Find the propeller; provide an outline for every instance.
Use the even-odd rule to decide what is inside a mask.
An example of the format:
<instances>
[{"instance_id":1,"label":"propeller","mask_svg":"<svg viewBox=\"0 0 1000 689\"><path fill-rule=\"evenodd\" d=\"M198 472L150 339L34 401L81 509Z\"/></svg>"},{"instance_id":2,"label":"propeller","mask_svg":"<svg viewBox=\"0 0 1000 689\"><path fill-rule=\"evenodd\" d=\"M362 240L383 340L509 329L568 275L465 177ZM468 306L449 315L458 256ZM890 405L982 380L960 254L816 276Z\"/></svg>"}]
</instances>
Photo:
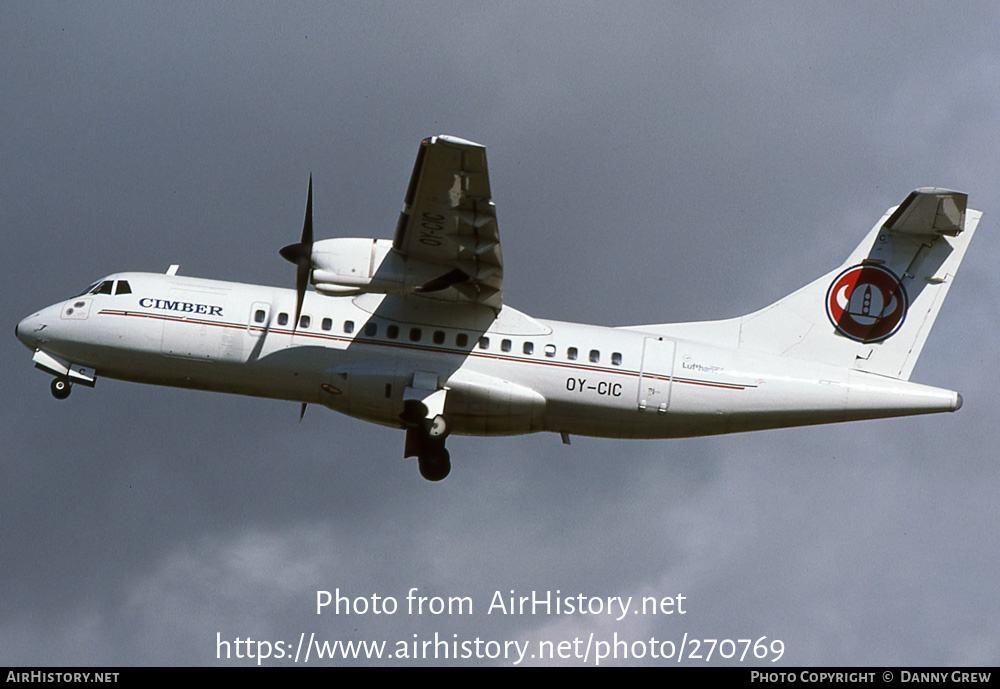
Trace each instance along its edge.
<instances>
[{"instance_id":1,"label":"propeller","mask_svg":"<svg viewBox=\"0 0 1000 689\"><path fill-rule=\"evenodd\" d=\"M296 287L297 297L293 334L297 329L300 319L302 307L312 268L313 230L312 205L312 177L310 173L308 189L307 203L302 234L300 242L283 247L279 252L282 257L296 265ZM308 404L303 402L300 408L299 419L301 423Z\"/></svg>"},{"instance_id":2,"label":"propeller","mask_svg":"<svg viewBox=\"0 0 1000 689\"><path fill-rule=\"evenodd\" d=\"M279 252L282 257L297 266L296 283L297 300L293 332L297 329L300 318L304 297L312 269L313 228L312 209L312 178L310 173L309 181L307 203L301 242L284 246Z\"/></svg>"}]
</instances>

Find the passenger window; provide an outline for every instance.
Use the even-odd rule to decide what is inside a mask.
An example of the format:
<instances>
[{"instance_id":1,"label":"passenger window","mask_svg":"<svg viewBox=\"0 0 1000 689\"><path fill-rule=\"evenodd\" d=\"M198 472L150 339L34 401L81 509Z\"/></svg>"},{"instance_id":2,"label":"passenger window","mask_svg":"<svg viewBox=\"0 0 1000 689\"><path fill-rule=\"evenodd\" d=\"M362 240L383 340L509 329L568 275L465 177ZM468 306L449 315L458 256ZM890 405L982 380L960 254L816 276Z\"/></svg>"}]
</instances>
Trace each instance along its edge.
<instances>
[{"instance_id":1,"label":"passenger window","mask_svg":"<svg viewBox=\"0 0 1000 689\"><path fill-rule=\"evenodd\" d=\"M332 319L327 317L322 319L321 326L322 330L327 331L332 330Z\"/></svg>"},{"instance_id":2,"label":"passenger window","mask_svg":"<svg viewBox=\"0 0 1000 689\"><path fill-rule=\"evenodd\" d=\"M354 322L349 320L344 322L344 333L350 334L354 332Z\"/></svg>"},{"instance_id":3,"label":"passenger window","mask_svg":"<svg viewBox=\"0 0 1000 689\"><path fill-rule=\"evenodd\" d=\"M546 357L554 357L556 353L556 346L552 344L545 345L544 352Z\"/></svg>"},{"instance_id":4,"label":"passenger window","mask_svg":"<svg viewBox=\"0 0 1000 689\"><path fill-rule=\"evenodd\" d=\"M311 323L311 317L307 315L303 315L300 317L299 328L308 328Z\"/></svg>"},{"instance_id":5,"label":"passenger window","mask_svg":"<svg viewBox=\"0 0 1000 689\"><path fill-rule=\"evenodd\" d=\"M490 343L489 338L484 336L479 338L478 345L480 349L487 350Z\"/></svg>"},{"instance_id":6,"label":"passenger window","mask_svg":"<svg viewBox=\"0 0 1000 689\"><path fill-rule=\"evenodd\" d=\"M117 282L115 290L116 295L128 294L132 293L128 282L123 280Z\"/></svg>"},{"instance_id":7,"label":"passenger window","mask_svg":"<svg viewBox=\"0 0 1000 689\"><path fill-rule=\"evenodd\" d=\"M443 345L445 341L445 335L444 331L438 330L433 332L433 343L437 345Z\"/></svg>"},{"instance_id":8,"label":"passenger window","mask_svg":"<svg viewBox=\"0 0 1000 689\"><path fill-rule=\"evenodd\" d=\"M368 322L365 326L364 330L364 334L369 337L373 337L377 335L378 329L378 325L373 322Z\"/></svg>"},{"instance_id":9,"label":"passenger window","mask_svg":"<svg viewBox=\"0 0 1000 689\"><path fill-rule=\"evenodd\" d=\"M419 328L411 328L409 332L409 337L410 341L415 342L419 342L422 337L422 330Z\"/></svg>"},{"instance_id":10,"label":"passenger window","mask_svg":"<svg viewBox=\"0 0 1000 689\"><path fill-rule=\"evenodd\" d=\"M621 365L622 361L622 354L618 352L614 352L611 356L611 363L616 366Z\"/></svg>"},{"instance_id":11,"label":"passenger window","mask_svg":"<svg viewBox=\"0 0 1000 689\"><path fill-rule=\"evenodd\" d=\"M523 346L523 353L527 355L533 354L534 347L533 342L525 342Z\"/></svg>"},{"instance_id":12,"label":"passenger window","mask_svg":"<svg viewBox=\"0 0 1000 689\"><path fill-rule=\"evenodd\" d=\"M456 346L460 348L465 348L468 344L468 335L464 333L460 333L456 335Z\"/></svg>"},{"instance_id":13,"label":"passenger window","mask_svg":"<svg viewBox=\"0 0 1000 689\"><path fill-rule=\"evenodd\" d=\"M387 327L386 336L390 339L397 339L399 334L399 327L396 325L390 325Z\"/></svg>"},{"instance_id":14,"label":"passenger window","mask_svg":"<svg viewBox=\"0 0 1000 689\"><path fill-rule=\"evenodd\" d=\"M282 326L287 325L289 318L287 313L281 312L278 316L278 324Z\"/></svg>"},{"instance_id":15,"label":"passenger window","mask_svg":"<svg viewBox=\"0 0 1000 689\"><path fill-rule=\"evenodd\" d=\"M501 350L504 352L510 352L512 347L511 340L507 339L503 339L501 343Z\"/></svg>"},{"instance_id":16,"label":"passenger window","mask_svg":"<svg viewBox=\"0 0 1000 689\"><path fill-rule=\"evenodd\" d=\"M266 312L262 309L257 309L254 314L254 321L257 323L264 323L266 316Z\"/></svg>"},{"instance_id":17,"label":"passenger window","mask_svg":"<svg viewBox=\"0 0 1000 689\"><path fill-rule=\"evenodd\" d=\"M569 347L567 351L567 358L570 360L576 360L578 357L578 351L576 347Z\"/></svg>"},{"instance_id":18,"label":"passenger window","mask_svg":"<svg viewBox=\"0 0 1000 689\"><path fill-rule=\"evenodd\" d=\"M599 350L590 350L589 358L590 362L595 363L599 363L600 359L600 354Z\"/></svg>"}]
</instances>

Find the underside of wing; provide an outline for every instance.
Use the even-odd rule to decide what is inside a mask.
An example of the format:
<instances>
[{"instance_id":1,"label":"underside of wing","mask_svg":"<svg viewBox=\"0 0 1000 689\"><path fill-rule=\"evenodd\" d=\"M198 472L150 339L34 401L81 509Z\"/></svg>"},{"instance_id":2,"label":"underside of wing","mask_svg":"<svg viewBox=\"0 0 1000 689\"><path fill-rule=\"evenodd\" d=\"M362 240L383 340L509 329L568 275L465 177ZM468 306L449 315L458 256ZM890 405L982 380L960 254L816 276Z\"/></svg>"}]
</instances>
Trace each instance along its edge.
<instances>
[{"instance_id":1,"label":"underside of wing","mask_svg":"<svg viewBox=\"0 0 1000 689\"><path fill-rule=\"evenodd\" d=\"M453 301L457 298L485 305L499 311L502 305L502 263L495 209L491 196L484 146L452 136L437 136L422 140L397 226L392 248L409 262L421 262L434 276L422 284L415 293L428 297Z\"/></svg>"}]
</instances>

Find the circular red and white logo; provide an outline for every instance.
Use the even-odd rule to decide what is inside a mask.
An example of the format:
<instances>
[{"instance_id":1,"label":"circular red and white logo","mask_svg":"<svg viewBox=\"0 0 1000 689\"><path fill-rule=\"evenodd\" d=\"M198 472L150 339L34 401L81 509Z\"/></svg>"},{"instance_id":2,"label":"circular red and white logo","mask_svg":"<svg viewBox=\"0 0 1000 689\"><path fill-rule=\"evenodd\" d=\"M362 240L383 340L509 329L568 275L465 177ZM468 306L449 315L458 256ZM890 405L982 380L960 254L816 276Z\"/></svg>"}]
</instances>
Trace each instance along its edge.
<instances>
[{"instance_id":1,"label":"circular red and white logo","mask_svg":"<svg viewBox=\"0 0 1000 689\"><path fill-rule=\"evenodd\" d=\"M861 342L874 342L883 340L893 335L902 324L908 307L907 296L898 278L888 269L874 265L857 265L842 272L831 284L826 299L828 317L840 333L849 338Z\"/></svg>"}]
</instances>

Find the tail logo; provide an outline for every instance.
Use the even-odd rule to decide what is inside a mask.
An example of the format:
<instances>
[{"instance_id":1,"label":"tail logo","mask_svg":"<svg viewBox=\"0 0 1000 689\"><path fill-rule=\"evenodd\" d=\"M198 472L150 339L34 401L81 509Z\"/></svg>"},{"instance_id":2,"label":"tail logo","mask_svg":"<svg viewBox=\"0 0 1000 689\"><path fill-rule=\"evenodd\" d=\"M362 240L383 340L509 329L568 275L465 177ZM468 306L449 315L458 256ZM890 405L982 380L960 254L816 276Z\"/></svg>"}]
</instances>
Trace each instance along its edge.
<instances>
[{"instance_id":1,"label":"tail logo","mask_svg":"<svg viewBox=\"0 0 1000 689\"><path fill-rule=\"evenodd\" d=\"M842 272L831 284L826 297L826 309L831 322L842 335L859 342L876 342L886 339L896 333L903 322L908 306L906 293L898 278L888 269L874 265L857 265Z\"/></svg>"}]
</instances>

